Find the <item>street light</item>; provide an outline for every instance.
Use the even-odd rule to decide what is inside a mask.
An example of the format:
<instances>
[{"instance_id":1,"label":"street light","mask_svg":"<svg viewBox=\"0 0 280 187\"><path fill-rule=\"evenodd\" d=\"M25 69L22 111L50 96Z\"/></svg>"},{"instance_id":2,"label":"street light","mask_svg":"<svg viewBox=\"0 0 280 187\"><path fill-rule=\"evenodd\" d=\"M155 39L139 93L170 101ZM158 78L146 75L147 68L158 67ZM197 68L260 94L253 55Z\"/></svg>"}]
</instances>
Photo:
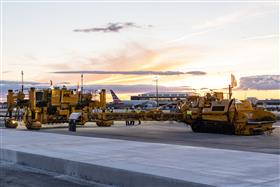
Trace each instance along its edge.
<instances>
[{"instance_id":1,"label":"street light","mask_svg":"<svg viewBox=\"0 0 280 187\"><path fill-rule=\"evenodd\" d=\"M80 98L80 102L82 102L83 98L83 72L81 75L81 87Z\"/></svg>"},{"instance_id":2,"label":"street light","mask_svg":"<svg viewBox=\"0 0 280 187\"><path fill-rule=\"evenodd\" d=\"M22 70L21 72L21 90L23 93L24 87L23 82L23 78L24 74Z\"/></svg>"},{"instance_id":3,"label":"street light","mask_svg":"<svg viewBox=\"0 0 280 187\"><path fill-rule=\"evenodd\" d=\"M83 85L84 87L83 82L83 74L81 74L81 94L83 94Z\"/></svg>"},{"instance_id":4,"label":"street light","mask_svg":"<svg viewBox=\"0 0 280 187\"><path fill-rule=\"evenodd\" d=\"M158 90L158 83L159 77L157 76L155 76L154 80L156 83L156 95L157 107L159 107L159 103Z\"/></svg>"}]
</instances>

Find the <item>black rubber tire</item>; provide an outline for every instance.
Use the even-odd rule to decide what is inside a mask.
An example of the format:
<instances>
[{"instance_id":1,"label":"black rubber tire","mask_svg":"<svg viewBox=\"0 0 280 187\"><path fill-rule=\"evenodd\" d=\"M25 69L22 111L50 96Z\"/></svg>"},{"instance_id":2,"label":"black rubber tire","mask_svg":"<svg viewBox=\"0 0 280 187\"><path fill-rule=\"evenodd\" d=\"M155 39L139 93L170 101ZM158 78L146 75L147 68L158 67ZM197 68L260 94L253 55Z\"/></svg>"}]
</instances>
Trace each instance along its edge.
<instances>
[{"instance_id":1,"label":"black rubber tire","mask_svg":"<svg viewBox=\"0 0 280 187\"><path fill-rule=\"evenodd\" d=\"M17 128L18 124L16 122L16 124L12 126L13 125L9 125L9 122L5 121L4 124L6 129L7 128L13 129Z\"/></svg>"},{"instance_id":2,"label":"black rubber tire","mask_svg":"<svg viewBox=\"0 0 280 187\"><path fill-rule=\"evenodd\" d=\"M195 121L191 126L193 132L200 133L209 133L224 134L228 134L230 135L235 134L235 129L233 125L225 123L226 124L219 123L221 124L217 123L213 122L214 123L208 123L205 121Z\"/></svg>"},{"instance_id":3,"label":"black rubber tire","mask_svg":"<svg viewBox=\"0 0 280 187\"><path fill-rule=\"evenodd\" d=\"M103 122L96 122L96 125L99 127L110 127L112 125L101 123Z\"/></svg>"},{"instance_id":4,"label":"black rubber tire","mask_svg":"<svg viewBox=\"0 0 280 187\"><path fill-rule=\"evenodd\" d=\"M28 130L32 130L32 125L28 122L27 121L26 127Z\"/></svg>"}]
</instances>

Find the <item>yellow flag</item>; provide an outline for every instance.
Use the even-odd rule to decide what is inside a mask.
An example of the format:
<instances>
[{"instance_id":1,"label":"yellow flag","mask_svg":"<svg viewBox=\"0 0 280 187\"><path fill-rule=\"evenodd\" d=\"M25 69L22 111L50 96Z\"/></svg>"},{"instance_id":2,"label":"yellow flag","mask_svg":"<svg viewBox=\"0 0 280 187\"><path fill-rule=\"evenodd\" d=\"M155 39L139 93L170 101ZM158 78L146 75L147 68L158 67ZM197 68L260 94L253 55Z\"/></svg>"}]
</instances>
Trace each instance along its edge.
<instances>
[{"instance_id":1,"label":"yellow flag","mask_svg":"<svg viewBox=\"0 0 280 187\"><path fill-rule=\"evenodd\" d=\"M237 82L234 75L232 73L231 76L231 86L232 88L237 86Z\"/></svg>"}]
</instances>

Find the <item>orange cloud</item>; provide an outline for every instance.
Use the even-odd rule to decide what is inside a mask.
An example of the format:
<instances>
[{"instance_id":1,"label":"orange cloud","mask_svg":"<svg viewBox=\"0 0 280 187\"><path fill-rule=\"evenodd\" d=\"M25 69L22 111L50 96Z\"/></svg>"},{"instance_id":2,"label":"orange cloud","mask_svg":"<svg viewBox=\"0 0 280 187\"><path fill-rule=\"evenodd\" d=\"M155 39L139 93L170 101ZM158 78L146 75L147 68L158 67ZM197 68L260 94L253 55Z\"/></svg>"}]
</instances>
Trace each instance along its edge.
<instances>
[{"instance_id":1,"label":"orange cloud","mask_svg":"<svg viewBox=\"0 0 280 187\"><path fill-rule=\"evenodd\" d=\"M50 71L56 70L57 71L80 71L84 70L91 71L181 71L183 66L185 71L186 65L202 56L205 49L203 46L182 45L172 46L150 49L136 43L128 43L125 47L114 52L106 53L97 55L79 56L79 54L75 54L75 58L68 56L67 62L47 65L47 69ZM150 76L140 75L86 75L84 83L116 84L114 83L123 84L146 83L151 81ZM79 75L66 75L60 76L51 74L52 79L58 79L59 82L66 80L75 83L80 80ZM42 75L42 78L36 77L38 81L49 79L50 75L48 73L47 78Z\"/></svg>"}]
</instances>

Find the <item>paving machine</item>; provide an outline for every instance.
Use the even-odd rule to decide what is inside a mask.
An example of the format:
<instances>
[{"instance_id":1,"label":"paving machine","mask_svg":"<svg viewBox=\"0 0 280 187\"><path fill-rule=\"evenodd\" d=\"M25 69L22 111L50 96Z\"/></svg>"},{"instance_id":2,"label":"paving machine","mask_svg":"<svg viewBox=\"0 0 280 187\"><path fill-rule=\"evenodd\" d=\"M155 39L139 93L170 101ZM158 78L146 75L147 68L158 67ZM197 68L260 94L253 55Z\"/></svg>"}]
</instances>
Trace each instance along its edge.
<instances>
[{"instance_id":1,"label":"paving machine","mask_svg":"<svg viewBox=\"0 0 280 187\"><path fill-rule=\"evenodd\" d=\"M253 108L251 103L247 100L227 99L223 99L223 92L216 92L212 93L207 93L205 97L191 97L189 98L179 106L181 110L185 115L184 119L185 123L189 124L194 132L220 133L225 134L248 135L260 134L266 132L271 133L274 128L272 126L275 121L276 123L276 116L270 112L265 111L256 109Z\"/></svg>"},{"instance_id":2,"label":"paving machine","mask_svg":"<svg viewBox=\"0 0 280 187\"><path fill-rule=\"evenodd\" d=\"M28 129L40 129L42 126L42 124L61 123L68 122L68 119L71 113L76 112L83 113L85 117L87 113L92 107L100 105L98 101L92 101L92 93L84 93L82 94L73 90L70 90L65 87L59 88L37 90L34 88L30 88L29 93L29 98L25 100L25 95L20 92L16 94L10 89L7 96L8 112L5 122L5 126L9 128L16 128L18 119L20 119L19 115L14 117L12 113L15 109L18 110L18 108L23 111L21 114L21 118L23 118L24 123ZM78 124L84 124L83 120Z\"/></svg>"},{"instance_id":3,"label":"paving machine","mask_svg":"<svg viewBox=\"0 0 280 187\"><path fill-rule=\"evenodd\" d=\"M272 124L276 121L276 117L271 113L266 111L254 109L249 101L246 100L242 101L235 99L224 99L222 92L215 92L211 93L207 93L204 97L196 96L189 97L183 101L179 101L177 105L178 109L177 111L166 113L158 109L147 111L114 112L105 110L99 111L86 111L87 118L83 118L94 122L99 126L111 126L114 121L174 121L183 122L191 126L193 132L220 133L223 134L250 135L260 134L266 132L271 133L273 130ZM72 124L79 120L71 117L70 122ZM82 113L81 116L85 116Z\"/></svg>"},{"instance_id":4,"label":"paving machine","mask_svg":"<svg viewBox=\"0 0 280 187\"><path fill-rule=\"evenodd\" d=\"M92 100L92 94L83 94L65 88L59 89L59 88L39 90L32 88L29 91L29 98L25 100L25 96L23 92L15 93L10 89L7 96L8 110L5 122L5 126L11 128L17 128L18 111L24 110L23 121L28 129L40 129L42 124L53 123L60 123L69 121L69 125L83 125L87 122L96 122L97 126L112 126L114 121L124 121L128 122L139 121L176 121L185 123L191 126L193 132L222 133L223 134L252 135L267 132L273 132L272 126L276 119L275 115L270 112L258 109L254 109L249 101L242 101L235 99L224 99L224 94L220 92L207 93L204 97L196 96L191 96L177 103L177 110L166 113L159 108L148 111L131 110L124 112L114 112L113 110L106 108L106 90L99 91L100 100Z\"/></svg>"},{"instance_id":5,"label":"paving machine","mask_svg":"<svg viewBox=\"0 0 280 187\"><path fill-rule=\"evenodd\" d=\"M112 111L107 108L106 97L106 90L104 89L98 91L99 96L99 100L95 100L93 101L95 102L90 105L82 108L84 109L80 111L76 111L71 114L69 118L69 126L72 126L78 124L84 124L87 122L92 121L96 122L96 125L100 127L108 127L114 124L112 120L106 120L94 118L93 115L96 114L101 115L110 112L112 115Z\"/></svg>"}]
</instances>

